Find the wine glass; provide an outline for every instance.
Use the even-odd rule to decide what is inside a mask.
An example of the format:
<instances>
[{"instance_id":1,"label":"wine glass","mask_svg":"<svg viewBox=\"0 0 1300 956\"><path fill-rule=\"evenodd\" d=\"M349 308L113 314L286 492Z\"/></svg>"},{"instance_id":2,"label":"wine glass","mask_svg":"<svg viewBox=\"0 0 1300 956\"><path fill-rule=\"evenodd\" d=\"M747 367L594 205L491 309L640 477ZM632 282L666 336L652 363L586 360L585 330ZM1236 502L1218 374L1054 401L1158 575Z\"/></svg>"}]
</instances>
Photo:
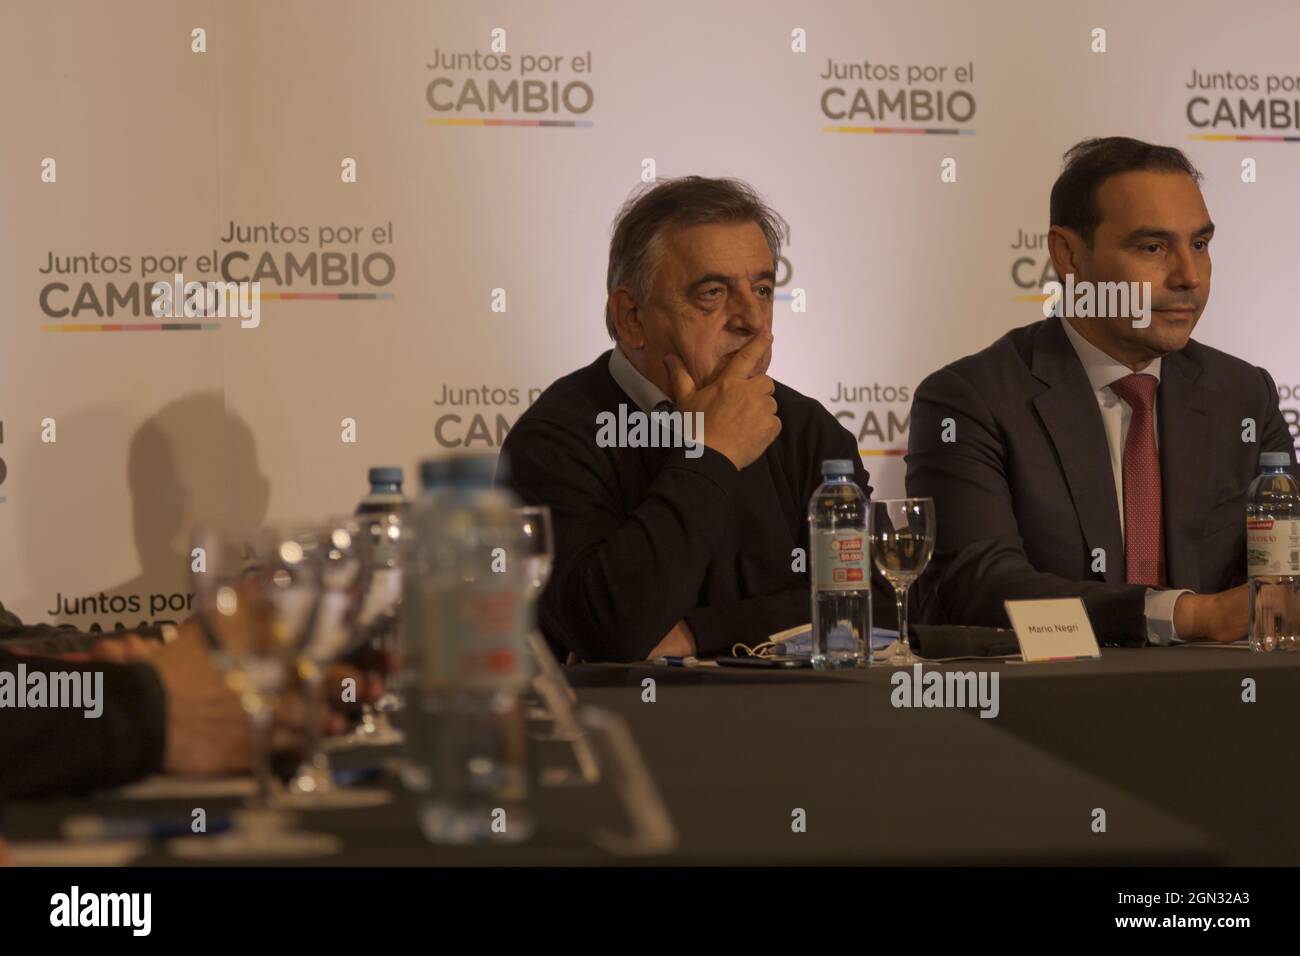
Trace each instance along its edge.
<instances>
[{"instance_id":1,"label":"wine glass","mask_svg":"<svg viewBox=\"0 0 1300 956\"><path fill-rule=\"evenodd\" d=\"M536 608L550 576L554 557L554 541L550 508L544 505L518 507L513 510L520 529L520 552L525 568L525 580L528 590L527 596L534 626L537 618ZM545 706L556 692L561 693L571 702L576 700L576 696L560 669L557 661L536 626L529 627L528 643L538 668L534 681L535 686ZM554 707L544 708L538 708L534 715L544 719L552 719ZM545 740L566 739L564 735L558 732L544 735L534 734L534 739Z\"/></svg>"},{"instance_id":2,"label":"wine glass","mask_svg":"<svg viewBox=\"0 0 1300 956\"><path fill-rule=\"evenodd\" d=\"M554 542L552 518L550 508L544 505L515 508L515 513L519 521L522 537L522 552L525 563L525 576L529 589L529 599L534 602L539 599L550 576L554 555Z\"/></svg>"},{"instance_id":3,"label":"wine glass","mask_svg":"<svg viewBox=\"0 0 1300 956\"><path fill-rule=\"evenodd\" d=\"M899 632L899 641L890 662L895 665L911 665L919 662L910 645L907 618L907 590L926 567L932 555L935 542L935 521L933 500L929 498L878 499L872 502L871 538L873 559L878 570L890 583L895 591Z\"/></svg>"},{"instance_id":4,"label":"wine glass","mask_svg":"<svg viewBox=\"0 0 1300 956\"><path fill-rule=\"evenodd\" d=\"M352 731L330 742L335 746L392 746L403 742L403 733L390 722L389 714L402 709L404 702L393 681L396 670L398 625L402 587L399 553L403 529L400 517L392 513L362 514L355 519L354 538L361 564L360 585L361 601L356 620L358 648L365 648L355 661L367 677L378 675L385 679L384 691L373 706L368 699L363 702L361 721Z\"/></svg>"},{"instance_id":5,"label":"wine glass","mask_svg":"<svg viewBox=\"0 0 1300 956\"><path fill-rule=\"evenodd\" d=\"M240 538L200 528L193 533L190 581L194 595L195 619L216 663L223 671L249 719L252 743L252 763L256 785L249 812L239 815L237 828L216 835L176 838L168 844L174 855L191 859L305 858L332 854L341 850L341 842L333 836L287 829L288 818L272 809L280 787L272 775L270 743L275 707L285 689L293 656L293 647L277 613L267 600L254 554Z\"/></svg>"},{"instance_id":6,"label":"wine glass","mask_svg":"<svg viewBox=\"0 0 1300 956\"><path fill-rule=\"evenodd\" d=\"M269 559L261 580L275 606L283 611L287 634L291 635L304 695L307 738L303 756L279 802L291 807L310 809L337 809L374 806L389 802L391 796L384 790L341 787L335 783L330 762L322 744L324 717L323 687L326 667L353 648L358 632L356 617L360 602L361 560L356 543L360 526L351 517L336 517L319 527L292 529L266 529L261 540Z\"/></svg>"}]
</instances>

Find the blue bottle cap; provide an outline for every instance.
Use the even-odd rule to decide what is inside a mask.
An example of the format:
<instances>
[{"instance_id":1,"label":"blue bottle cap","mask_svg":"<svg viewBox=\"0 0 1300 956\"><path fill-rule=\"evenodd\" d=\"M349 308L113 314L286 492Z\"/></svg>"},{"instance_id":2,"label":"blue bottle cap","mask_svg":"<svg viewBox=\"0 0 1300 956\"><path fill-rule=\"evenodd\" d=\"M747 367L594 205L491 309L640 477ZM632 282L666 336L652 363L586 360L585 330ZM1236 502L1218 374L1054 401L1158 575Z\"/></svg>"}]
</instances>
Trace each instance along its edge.
<instances>
[{"instance_id":1,"label":"blue bottle cap","mask_svg":"<svg viewBox=\"0 0 1300 956\"><path fill-rule=\"evenodd\" d=\"M387 466L371 467L368 472L368 481L372 484L394 484L401 485L404 479L403 469L399 467Z\"/></svg>"},{"instance_id":2,"label":"blue bottle cap","mask_svg":"<svg viewBox=\"0 0 1300 956\"><path fill-rule=\"evenodd\" d=\"M841 459L828 459L823 461L822 466L822 472L823 476L837 476L841 475L852 476L854 473L854 467L851 460Z\"/></svg>"},{"instance_id":3,"label":"blue bottle cap","mask_svg":"<svg viewBox=\"0 0 1300 956\"><path fill-rule=\"evenodd\" d=\"M1261 467L1289 467L1291 463L1291 458L1289 454L1285 452L1262 452L1259 461Z\"/></svg>"}]
</instances>

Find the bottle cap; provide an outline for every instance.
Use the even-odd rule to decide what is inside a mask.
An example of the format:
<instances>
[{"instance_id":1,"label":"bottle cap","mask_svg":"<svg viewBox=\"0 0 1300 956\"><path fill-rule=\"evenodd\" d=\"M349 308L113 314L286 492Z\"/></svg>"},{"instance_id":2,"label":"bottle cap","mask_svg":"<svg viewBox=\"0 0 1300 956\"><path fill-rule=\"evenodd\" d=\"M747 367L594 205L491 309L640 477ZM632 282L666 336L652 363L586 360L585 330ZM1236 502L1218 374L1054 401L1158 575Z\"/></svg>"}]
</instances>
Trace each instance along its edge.
<instances>
[{"instance_id":1,"label":"bottle cap","mask_svg":"<svg viewBox=\"0 0 1300 956\"><path fill-rule=\"evenodd\" d=\"M390 466L371 467L368 472L368 481L372 484L394 484L401 485L404 479L403 468Z\"/></svg>"},{"instance_id":2,"label":"bottle cap","mask_svg":"<svg viewBox=\"0 0 1300 956\"><path fill-rule=\"evenodd\" d=\"M854 473L854 468L851 460L841 459L828 459L823 461L822 466L822 472L823 476L837 476L841 475L852 476Z\"/></svg>"},{"instance_id":3,"label":"bottle cap","mask_svg":"<svg viewBox=\"0 0 1300 956\"><path fill-rule=\"evenodd\" d=\"M449 460L444 458L431 458L422 460L419 467L421 486L426 490L445 483L449 481L451 476L451 464Z\"/></svg>"},{"instance_id":4,"label":"bottle cap","mask_svg":"<svg viewBox=\"0 0 1300 956\"><path fill-rule=\"evenodd\" d=\"M1291 464L1291 458L1289 453L1283 452L1264 452L1260 454L1259 463L1261 467L1289 467Z\"/></svg>"}]
</instances>

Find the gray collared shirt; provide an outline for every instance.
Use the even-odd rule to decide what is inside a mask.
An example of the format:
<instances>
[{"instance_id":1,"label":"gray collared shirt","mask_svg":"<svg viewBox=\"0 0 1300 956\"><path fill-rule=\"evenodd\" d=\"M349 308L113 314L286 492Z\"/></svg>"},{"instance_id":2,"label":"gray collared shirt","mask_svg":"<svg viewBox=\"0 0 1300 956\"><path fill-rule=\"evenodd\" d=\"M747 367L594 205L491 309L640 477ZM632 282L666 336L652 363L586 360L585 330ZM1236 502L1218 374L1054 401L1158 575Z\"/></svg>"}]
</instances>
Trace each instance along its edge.
<instances>
[{"instance_id":1,"label":"gray collared shirt","mask_svg":"<svg viewBox=\"0 0 1300 956\"><path fill-rule=\"evenodd\" d=\"M671 398L639 371L624 354L620 345L616 344L612 351L608 369L616 382L633 400L642 412L649 413L665 402L672 404Z\"/></svg>"}]
</instances>

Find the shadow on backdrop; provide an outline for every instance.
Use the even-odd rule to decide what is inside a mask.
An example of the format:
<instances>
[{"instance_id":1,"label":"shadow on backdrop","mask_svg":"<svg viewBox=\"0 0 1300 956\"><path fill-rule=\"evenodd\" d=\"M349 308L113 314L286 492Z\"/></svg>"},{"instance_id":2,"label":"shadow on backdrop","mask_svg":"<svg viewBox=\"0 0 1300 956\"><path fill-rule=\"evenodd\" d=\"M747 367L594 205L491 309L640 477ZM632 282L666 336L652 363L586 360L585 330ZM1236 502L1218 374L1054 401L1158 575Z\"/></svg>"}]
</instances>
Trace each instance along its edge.
<instances>
[{"instance_id":1,"label":"shadow on backdrop","mask_svg":"<svg viewBox=\"0 0 1300 956\"><path fill-rule=\"evenodd\" d=\"M31 569L36 590L43 602L40 616L25 614L29 623L72 623L85 630L96 624L106 631L121 625L132 629L143 622L179 621L189 615L189 554L192 529L201 526L249 536L265 521L271 485L259 466L255 439L245 420L227 410L221 390L200 391L170 402L138 426L131 439L127 466L132 535L140 570L133 577L109 587L99 587L90 569L70 567L60 546L33 548ZM78 508L72 486L54 474L52 488L42 482L42 497L51 502L71 502L70 509ZM50 507L26 510L32 523L25 538L34 543L42 523L54 524ZM73 420L59 425L61 434L83 429L92 423ZM47 613L61 594L57 618ZM64 512L57 523L80 520ZM84 482L85 462L77 462Z\"/></svg>"}]
</instances>

